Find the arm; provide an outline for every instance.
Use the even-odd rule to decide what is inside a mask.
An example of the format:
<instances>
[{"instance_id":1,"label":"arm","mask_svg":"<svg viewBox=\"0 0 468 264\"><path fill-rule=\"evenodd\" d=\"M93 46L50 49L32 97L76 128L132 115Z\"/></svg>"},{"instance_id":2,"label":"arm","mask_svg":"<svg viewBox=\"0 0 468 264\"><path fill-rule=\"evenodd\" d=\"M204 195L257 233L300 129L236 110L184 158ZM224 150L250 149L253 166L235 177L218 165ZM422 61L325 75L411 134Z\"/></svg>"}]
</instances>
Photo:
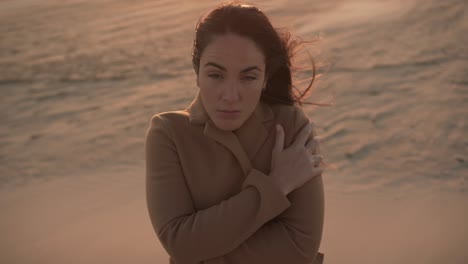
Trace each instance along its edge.
<instances>
[{"instance_id":1,"label":"arm","mask_svg":"<svg viewBox=\"0 0 468 264\"><path fill-rule=\"evenodd\" d=\"M194 206L183 174L175 145L171 138L170 128L166 125L162 116L155 116L147 133L146 140L146 182L147 204L152 224L162 245L177 264L198 263L203 260L225 255L237 247L268 221L277 216L290 206L289 201L277 186L264 174L256 170L252 170L244 181L241 192L211 207L197 211Z\"/></svg>"},{"instance_id":2,"label":"arm","mask_svg":"<svg viewBox=\"0 0 468 264\"><path fill-rule=\"evenodd\" d=\"M321 263L319 257L313 262L317 255L321 240L323 227L324 215L324 195L322 177L321 175L314 178L301 187L295 190L288 195L291 205L286 211L279 216L263 226L243 243L233 251L223 256L216 258L204 261L203 264L234 264L239 263L252 264L263 263L276 264L274 263L282 264L286 263L297 264ZM303 112L299 111L294 125L296 134L308 121ZM316 135L314 130L309 138L311 138ZM289 144L293 141L290 137Z\"/></svg>"},{"instance_id":3,"label":"arm","mask_svg":"<svg viewBox=\"0 0 468 264\"><path fill-rule=\"evenodd\" d=\"M204 264L234 264L238 263L249 264L267 263L272 264L304 264L315 263L313 261L317 255L321 240L323 223L323 190L322 177L320 176L310 181L300 188L296 190L290 195L291 207L279 217L265 224L256 232L243 243L233 251L221 257L211 259L201 262Z\"/></svg>"}]
</instances>

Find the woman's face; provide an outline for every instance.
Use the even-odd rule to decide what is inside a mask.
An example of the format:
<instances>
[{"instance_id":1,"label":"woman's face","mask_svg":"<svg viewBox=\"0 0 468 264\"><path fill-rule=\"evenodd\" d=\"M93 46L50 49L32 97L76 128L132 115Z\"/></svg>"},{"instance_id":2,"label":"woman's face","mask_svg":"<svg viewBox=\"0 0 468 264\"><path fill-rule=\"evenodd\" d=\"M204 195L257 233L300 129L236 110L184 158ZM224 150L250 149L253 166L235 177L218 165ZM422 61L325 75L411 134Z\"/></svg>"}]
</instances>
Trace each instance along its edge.
<instances>
[{"instance_id":1,"label":"woman's face","mask_svg":"<svg viewBox=\"0 0 468 264\"><path fill-rule=\"evenodd\" d=\"M223 35L215 36L213 40L207 45L202 54L200 60L200 67L198 77L198 84L203 104L210 118L219 129L227 131L236 130L248 119L255 109L260 99L260 96L265 83L265 59L262 51L258 48L253 40L232 33L228 33Z\"/></svg>"}]
</instances>

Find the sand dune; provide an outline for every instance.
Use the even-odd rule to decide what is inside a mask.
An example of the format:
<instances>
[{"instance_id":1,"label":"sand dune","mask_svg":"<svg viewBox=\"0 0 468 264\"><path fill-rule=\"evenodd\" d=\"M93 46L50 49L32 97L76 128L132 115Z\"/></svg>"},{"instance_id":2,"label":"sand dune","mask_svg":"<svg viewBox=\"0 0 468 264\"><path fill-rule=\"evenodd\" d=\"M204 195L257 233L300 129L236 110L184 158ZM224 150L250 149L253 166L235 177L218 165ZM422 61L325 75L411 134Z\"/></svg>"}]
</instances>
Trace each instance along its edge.
<instances>
[{"instance_id":1,"label":"sand dune","mask_svg":"<svg viewBox=\"0 0 468 264\"><path fill-rule=\"evenodd\" d=\"M115 262L166 263L168 257L156 240L147 215L144 200L144 136L151 116L159 112L185 108L197 91L190 58L195 22L217 1L131 1L113 0L91 1L47 1L0 1L0 120L3 124L0 134L0 263L84 263ZM268 13L276 24L288 26L305 39L321 36L321 42L308 48L311 53L329 66L319 80L310 101L334 100L335 107L321 108L306 106L305 110L318 126L318 132L324 139L321 150L336 169L327 171L325 179L327 200L326 223L321 251L326 253L326 263L464 263L468 257L465 249L468 244L467 211L468 149L468 107L468 4L464 0L442 1L368 1L346 1L275 0L271 1L254 1Z\"/></svg>"}]
</instances>

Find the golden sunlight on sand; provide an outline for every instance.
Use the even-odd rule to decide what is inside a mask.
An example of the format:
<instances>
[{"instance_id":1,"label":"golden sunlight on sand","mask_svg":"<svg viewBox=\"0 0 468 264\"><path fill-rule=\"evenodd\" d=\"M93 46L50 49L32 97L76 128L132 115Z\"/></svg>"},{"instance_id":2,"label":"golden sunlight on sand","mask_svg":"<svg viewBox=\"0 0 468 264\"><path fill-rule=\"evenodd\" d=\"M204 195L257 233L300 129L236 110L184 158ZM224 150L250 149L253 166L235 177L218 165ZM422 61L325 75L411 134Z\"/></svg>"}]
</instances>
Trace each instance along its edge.
<instances>
[{"instance_id":1,"label":"golden sunlight on sand","mask_svg":"<svg viewBox=\"0 0 468 264\"><path fill-rule=\"evenodd\" d=\"M146 208L144 182L144 138L151 116L160 112L185 108L197 92L190 56L195 22L219 1L152 1L146 0L56 1L9 0L0 2L0 118L2 125L0 132L0 263L168 263L168 256L158 241L151 226ZM325 263L411 263L416 264L465 263L468 258L468 189L468 122L467 117L468 93L468 4L464 0L442 1L429 0L359 1L272 0L255 2L279 25L286 25L305 38L321 37L321 42L309 49L319 61L325 61L329 68L317 82L311 101L325 101L333 96L335 106L319 108L305 106L305 110L318 126L318 132L324 140L321 149L334 168L324 174L326 202L325 227L320 251L325 253Z\"/></svg>"}]
</instances>

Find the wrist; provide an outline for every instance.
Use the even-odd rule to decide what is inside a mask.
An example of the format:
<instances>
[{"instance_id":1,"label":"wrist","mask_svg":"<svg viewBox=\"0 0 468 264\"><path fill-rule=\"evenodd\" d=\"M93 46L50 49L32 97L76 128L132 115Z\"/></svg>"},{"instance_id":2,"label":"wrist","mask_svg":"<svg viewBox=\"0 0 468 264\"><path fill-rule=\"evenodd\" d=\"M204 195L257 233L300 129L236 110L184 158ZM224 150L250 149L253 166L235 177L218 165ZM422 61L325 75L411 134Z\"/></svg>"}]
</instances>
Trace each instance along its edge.
<instances>
[{"instance_id":1,"label":"wrist","mask_svg":"<svg viewBox=\"0 0 468 264\"><path fill-rule=\"evenodd\" d=\"M270 173L269 177L270 177L274 185L286 196L288 193L287 189L285 187L286 185L281 181L279 177L275 176L275 174L274 173Z\"/></svg>"}]
</instances>

